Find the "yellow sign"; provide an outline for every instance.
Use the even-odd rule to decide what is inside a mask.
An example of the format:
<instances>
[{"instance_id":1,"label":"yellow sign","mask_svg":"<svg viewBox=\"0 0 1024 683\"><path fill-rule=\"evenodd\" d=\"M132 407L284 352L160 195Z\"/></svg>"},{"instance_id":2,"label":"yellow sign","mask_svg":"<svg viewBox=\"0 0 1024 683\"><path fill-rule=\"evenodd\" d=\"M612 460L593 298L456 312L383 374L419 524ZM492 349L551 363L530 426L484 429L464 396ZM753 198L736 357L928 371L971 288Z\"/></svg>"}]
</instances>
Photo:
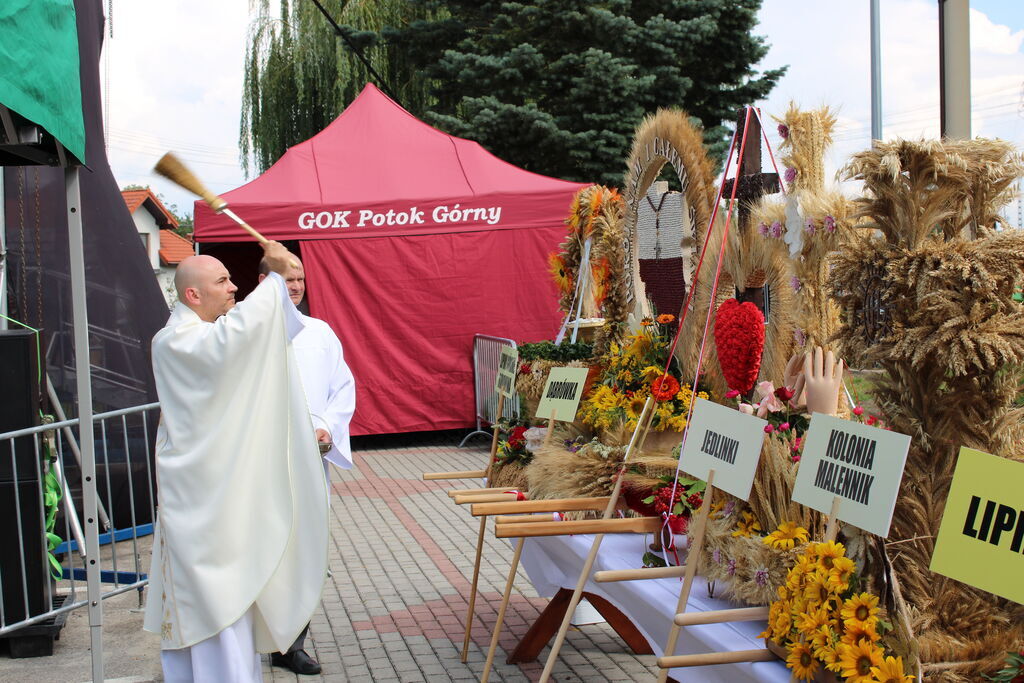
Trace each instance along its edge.
<instances>
[{"instance_id":1,"label":"yellow sign","mask_svg":"<svg viewBox=\"0 0 1024 683\"><path fill-rule=\"evenodd\" d=\"M1019 603L1024 603L1024 516L1024 463L1002 458L968 448L961 448L930 566L930 570Z\"/></svg>"},{"instance_id":2,"label":"yellow sign","mask_svg":"<svg viewBox=\"0 0 1024 683\"><path fill-rule=\"evenodd\" d=\"M535 417L539 419L553 418L558 421L571 422L575 419L578 405L586 384L588 369L575 367L559 367L551 369L538 406Z\"/></svg>"}]
</instances>

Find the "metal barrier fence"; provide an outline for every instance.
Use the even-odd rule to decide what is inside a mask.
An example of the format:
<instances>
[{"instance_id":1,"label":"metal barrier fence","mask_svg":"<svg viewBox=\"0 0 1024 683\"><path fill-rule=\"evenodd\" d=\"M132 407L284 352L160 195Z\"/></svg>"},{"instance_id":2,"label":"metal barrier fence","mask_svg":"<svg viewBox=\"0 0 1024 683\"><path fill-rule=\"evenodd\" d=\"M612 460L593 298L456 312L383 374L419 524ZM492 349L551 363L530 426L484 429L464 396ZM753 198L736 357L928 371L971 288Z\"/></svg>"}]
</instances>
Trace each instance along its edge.
<instances>
[{"instance_id":1,"label":"metal barrier fence","mask_svg":"<svg viewBox=\"0 0 1024 683\"><path fill-rule=\"evenodd\" d=\"M492 433L482 430L483 424L493 424L497 419L497 410L498 396L494 389L502 347L509 346L516 348L514 340L485 335L477 334L474 336L473 357L475 409L476 426L474 431L467 435L459 445L460 449L472 436L479 435L490 437ZM519 399L516 395L514 400L504 402L503 417L519 417Z\"/></svg>"},{"instance_id":2,"label":"metal barrier fence","mask_svg":"<svg viewBox=\"0 0 1024 683\"><path fill-rule=\"evenodd\" d=\"M78 418L0 434L0 470L6 474L9 466L14 496L0 501L3 511L0 522L0 636L13 639L50 624L62 622L68 612L131 590L138 590L141 607L143 587L149 582L143 571L138 539L152 532L155 506L150 435L155 427L159 403L149 404L93 415L96 477L81 476L82 497L97 496L99 519L107 532L99 536L100 549L88 555L100 563L100 581L110 586L90 590L86 583L84 597L80 585L86 582L86 544L68 477L84 470L77 436ZM94 671L104 653L93 650ZM47 534L48 525L64 542Z\"/></svg>"}]
</instances>

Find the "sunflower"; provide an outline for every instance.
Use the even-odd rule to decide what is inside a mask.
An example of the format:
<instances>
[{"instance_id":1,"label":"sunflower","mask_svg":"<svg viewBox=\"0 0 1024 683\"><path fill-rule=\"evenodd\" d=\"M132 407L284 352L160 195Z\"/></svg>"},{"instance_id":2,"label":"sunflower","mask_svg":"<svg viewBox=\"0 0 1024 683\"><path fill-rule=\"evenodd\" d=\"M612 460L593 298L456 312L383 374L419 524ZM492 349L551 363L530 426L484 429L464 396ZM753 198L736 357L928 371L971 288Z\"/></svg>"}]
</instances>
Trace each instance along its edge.
<instances>
[{"instance_id":1,"label":"sunflower","mask_svg":"<svg viewBox=\"0 0 1024 683\"><path fill-rule=\"evenodd\" d=\"M844 677L848 683L870 683L872 678L872 668L879 668L883 663L883 651L874 643L863 641L859 641L853 645L841 643L838 647L840 675Z\"/></svg>"},{"instance_id":2,"label":"sunflower","mask_svg":"<svg viewBox=\"0 0 1024 683\"><path fill-rule=\"evenodd\" d=\"M830 542L825 543L820 543L808 545L808 553L812 554L827 570L831 569L834 558L845 557L845 548L842 543Z\"/></svg>"},{"instance_id":3,"label":"sunflower","mask_svg":"<svg viewBox=\"0 0 1024 683\"><path fill-rule=\"evenodd\" d=\"M593 280L595 288L595 304L600 307L607 298L609 287L611 269L610 264L607 258L602 258L592 265Z\"/></svg>"},{"instance_id":4,"label":"sunflower","mask_svg":"<svg viewBox=\"0 0 1024 683\"><path fill-rule=\"evenodd\" d=\"M810 605L828 605L835 596L828 588L828 575L819 571L810 576L808 581L804 590L804 595Z\"/></svg>"},{"instance_id":5,"label":"sunflower","mask_svg":"<svg viewBox=\"0 0 1024 683\"><path fill-rule=\"evenodd\" d=\"M798 680L808 681L813 679L818 669L818 662L814 657L808 645L802 642L798 642L787 645L789 653L786 659L787 666L793 670L793 677Z\"/></svg>"},{"instance_id":6,"label":"sunflower","mask_svg":"<svg viewBox=\"0 0 1024 683\"><path fill-rule=\"evenodd\" d=\"M839 643L832 642L828 642L815 649L815 656L823 662L826 669L830 671L838 673L841 668L838 651Z\"/></svg>"},{"instance_id":7,"label":"sunflower","mask_svg":"<svg viewBox=\"0 0 1024 683\"><path fill-rule=\"evenodd\" d=\"M628 417L632 420L637 420L642 412L647 400L646 395L637 393L630 397L624 397L623 406Z\"/></svg>"},{"instance_id":8,"label":"sunflower","mask_svg":"<svg viewBox=\"0 0 1024 683\"><path fill-rule=\"evenodd\" d=\"M849 583L855 568L855 564L851 559L844 557L840 557L832 560L832 567L829 571L828 583L831 590L838 594L844 593L849 587Z\"/></svg>"},{"instance_id":9,"label":"sunflower","mask_svg":"<svg viewBox=\"0 0 1024 683\"><path fill-rule=\"evenodd\" d=\"M827 626L830 620L830 612L827 606L809 609L798 615L796 622L797 628L806 636L812 640L821 627Z\"/></svg>"},{"instance_id":10,"label":"sunflower","mask_svg":"<svg viewBox=\"0 0 1024 683\"><path fill-rule=\"evenodd\" d=\"M889 656L878 666L871 667L871 673L876 681L883 683L912 683L914 680L914 676L905 674L902 658Z\"/></svg>"},{"instance_id":11,"label":"sunflower","mask_svg":"<svg viewBox=\"0 0 1024 683\"><path fill-rule=\"evenodd\" d=\"M732 533L732 537L749 537L762 530L759 522L751 511L743 511L741 520L737 522L737 528Z\"/></svg>"},{"instance_id":12,"label":"sunflower","mask_svg":"<svg viewBox=\"0 0 1024 683\"><path fill-rule=\"evenodd\" d=\"M808 539L808 531L792 522L786 521L780 524L777 530L765 537L763 543L777 549L788 550L793 549L797 541L801 543L806 543Z\"/></svg>"},{"instance_id":13,"label":"sunflower","mask_svg":"<svg viewBox=\"0 0 1024 683\"><path fill-rule=\"evenodd\" d=\"M549 270L559 290L564 293L568 293L573 288L573 279L572 274L567 267L563 253L553 252L549 255L548 262Z\"/></svg>"},{"instance_id":14,"label":"sunflower","mask_svg":"<svg viewBox=\"0 0 1024 683\"><path fill-rule=\"evenodd\" d=\"M878 607L879 597L865 592L851 597L844 602L840 613L845 625L849 628L859 626L863 628L869 625L874 626L878 621Z\"/></svg>"},{"instance_id":15,"label":"sunflower","mask_svg":"<svg viewBox=\"0 0 1024 683\"><path fill-rule=\"evenodd\" d=\"M844 632L841 641L848 645L853 645L859 642L875 643L882 637L878 634L875 622L865 622L861 623L853 621L844 623Z\"/></svg>"}]
</instances>

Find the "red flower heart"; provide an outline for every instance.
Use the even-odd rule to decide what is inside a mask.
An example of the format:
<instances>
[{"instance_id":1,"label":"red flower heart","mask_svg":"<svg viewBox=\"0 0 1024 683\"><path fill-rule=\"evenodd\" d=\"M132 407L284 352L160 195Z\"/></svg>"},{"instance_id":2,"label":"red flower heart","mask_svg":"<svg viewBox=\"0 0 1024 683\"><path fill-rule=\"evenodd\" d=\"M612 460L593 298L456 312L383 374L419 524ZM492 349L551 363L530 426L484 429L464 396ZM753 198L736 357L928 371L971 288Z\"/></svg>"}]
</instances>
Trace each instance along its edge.
<instances>
[{"instance_id":1,"label":"red flower heart","mask_svg":"<svg viewBox=\"0 0 1024 683\"><path fill-rule=\"evenodd\" d=\"M724 377L730 389L738 390L743 394L749 393L757 380L765 340L764 318L757 306L751 302L738 303L734 298L722 303L718 309L714 326L714 334L719 363Z\"/></svg>"}]
</instances>

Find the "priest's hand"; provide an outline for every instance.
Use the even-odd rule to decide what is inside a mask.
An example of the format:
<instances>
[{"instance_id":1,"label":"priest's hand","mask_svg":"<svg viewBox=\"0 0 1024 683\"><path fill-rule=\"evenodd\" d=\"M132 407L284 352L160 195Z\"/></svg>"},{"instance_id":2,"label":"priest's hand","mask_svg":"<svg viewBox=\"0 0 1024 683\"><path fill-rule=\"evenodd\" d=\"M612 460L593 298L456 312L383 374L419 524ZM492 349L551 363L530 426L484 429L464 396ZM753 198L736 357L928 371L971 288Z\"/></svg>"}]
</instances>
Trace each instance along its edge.
<instances>
[{"instance_id":1,"label":"priest's hand","mask_svg":"<svg viewBox=\"0 0 1024 683\"><path fill-rule=\"evenodd\" d=\"M320 428L316 428L315 432L318 443L332 443L332 438L330 434L327 430Z\"/></svg>"},{"instance_id":2,"label":"priest's hand","mask_svg":"<svg viewBox=\"0 0 1024 683\"><path fill-rule=\"evenodd\" d=\"M286 276L294 259L293 255L280 243L276 241L271 240L262 244L264 252L264 258L271 271L281 274L282 276Z\"/></svg>"}]
</instances>

